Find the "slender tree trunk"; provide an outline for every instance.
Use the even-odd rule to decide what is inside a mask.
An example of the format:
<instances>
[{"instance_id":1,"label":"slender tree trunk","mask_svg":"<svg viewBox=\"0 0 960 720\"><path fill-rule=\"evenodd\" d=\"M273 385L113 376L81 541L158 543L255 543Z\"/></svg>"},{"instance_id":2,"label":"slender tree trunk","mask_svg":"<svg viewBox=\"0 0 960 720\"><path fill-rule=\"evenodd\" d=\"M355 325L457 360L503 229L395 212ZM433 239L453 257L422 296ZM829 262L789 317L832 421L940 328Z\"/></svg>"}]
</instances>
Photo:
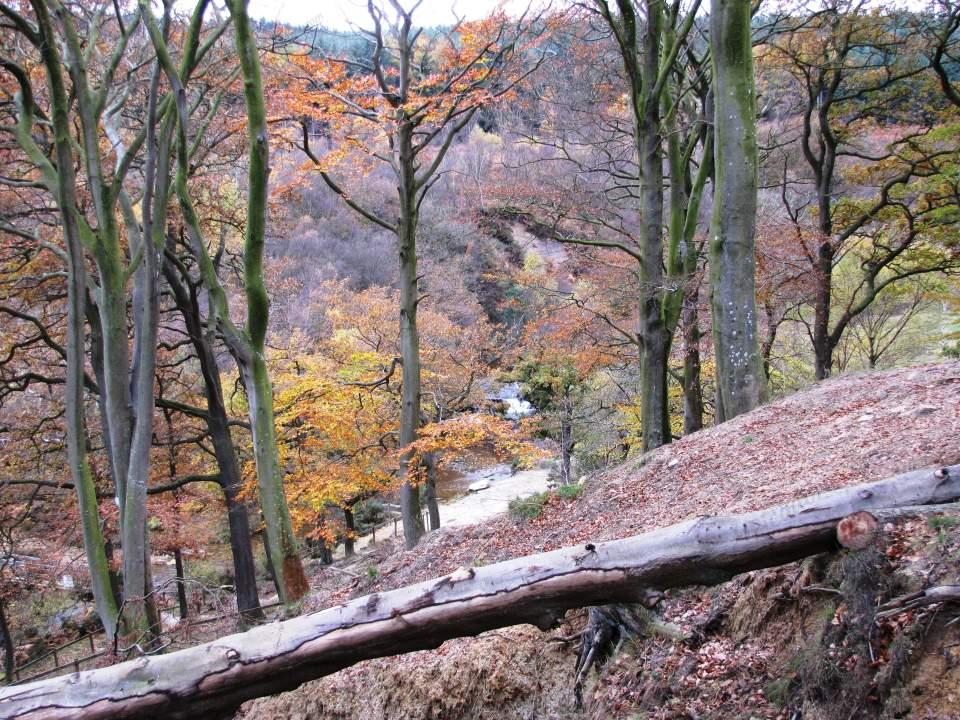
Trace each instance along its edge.
<instances>
[{"instance_id":1,"label":"slender tree trunk","mask_svg":"<svg viewBox=\"0 0 960 720\"><path fill-rule=\"evenodd\" d=\"M229 321L229 306L207 251L187 186L190 164L188 141L189 114L182 85L183 79L169 61L164 66L169 81L176 91L176 104L179 129L175 187L186 229L208 293L208 313L206 329L201 316L197 288L188 276L181 278L173 262L166 260L162 266L176 303L183 317L201 365L207 402L207 426L214 448L228 515L238 609L243 619L262 619L256 584L256 575L247 507L239 498L242 482L224 402L219 369L213 349L218 329L232 344L231 349L239 368L242 358L253 354L251 338L243 338ZM251 170L264 181L256 184L257 196L251 195L251 203L262 205L265 201L267 163L265 143L250 142L252 151L263 150ZM252 79L245 87L248 103L260 104L257 59L246 52L244 70ZM196 51L203 14L202 3L191 21L191 33L187 43L188 55ZM148 28L160 58L165 44L155 24L150 21L147 7ZM255 270L258 262L257 236L248 242L249 262ZM262 239L262 213L254 212L256 227L251 230ZM262 303L264 296L262 285L256 286L252 296ZM242 6L240 24L249 31ZM259 305L260 317L266 318L265 310ZM249 39L239 41L249 49Z\"/></svg>"},{"instance_id":2,"label":"slender tree trunk","mask_svg":"<svg viewBox=\"0 0 960 720\"><path fill-rule=\"evenodd\" d=\"M761 346L761 352L764 375L768 384L771 376L771 360L772 352L776 339L778 327L774 317L774 311L771 305L765 305L766 327L766 334Z\"/></svg>"},{"instance_id":3,"label":"slender tree trunk","mask_svg":"<svg viewBox=\"0 0 960 720\"><path fill-rule=\"evenodd\" d=\"M265 361L261 353L254 353L247 363L240 365L247 394L261 507L265 520L265 535L269 540L269 553L279 582L278 591L282 602L289 603L299 600L309 589L300 558L298 544L295 538L283 488L283 474L280 466L275 432L272 390Z\"/></svg>"},{"instance_id":4,"label":"slender tree trunk","mask_svg":"<svg viewBox=\"0 0 960 720\"><path fill-rule=\"evenodd\" d=\"M275 434L272 391L264 354L269 312L269 302L264 281L263 256L265 237L269 167L268 130L260 66L254 31L247 13L246 0L230 0L229 7L234 27L235 44L242 71L249 138L249 158L247 216L244 256L244 280L247 302L247 333L250 351L241 366L248 396L260 495L275 570L278 574L280 599L285 603L297 602L309 590L283 489L283 480Z\"/></svg>"},{"instance_id":5,"label":"slender tree trunk","mask_svg":"<svg viewBox=\"0 0 960 720\"><path fill-rule=\"evenodd\" d=\"M400 203L400 213L398 226L400 305L400 336L402 367L402 390L399 447L403 448L416 440L420 421L421 377L417 315L419 300L419 280L417 268L416 236L418 217L416 200L415 159L412 148L414 127L403 123L398 132L400 174L398 190ZM401 456L400 471L402 482L400 489L400 504L406 548L410 549L418 543L424 532L418 487L410 481L414 469L409 467L410 455L405 453Z\"/></svg>"},{"instance_id":6,"label":"slender tree trunk","mask_svg":"<svg viewBox=\"0 0 960 720\"><path fill-rule=\"evenodd\" d=\"M827 240L822 242L818 248L815 273L816 290L815 288L813 339L815 362L815 376L817 380L822 380L830 376L833 363L833 353L834 347L831 341L831 334L829 329L832 291L832 272L834 260L834 250L831 242Z\"/></svg>"},{"instance_id":7,"label":"slender tree trunk","mask_svg":"<svg viewBox=\"0 0 960 720\"><path fill-rule=\"evenodd\" d=\"M573 449L575 444L572 437L573 427L573 404L567 389L561 401L560 416L560 439L561 461L561 484L566 485L573 481L571 465Z\"/></svg>"},{"instance_id":8,"label":"slender tree trunk","mask_svg":"<svg viewBox=\"0 0 960 720\"><path fill-rule=\"evenodd\" d=\"M355 542L354 538L355 528L355 520L353 511L351 507L343 507L346 532L344 539L344 549L345 557L349 558L355 556Z\"/></svg>"},{"instance_id":9,"label":"slender tree trunk","mask_svg":"<svg viewBox=\"0 0 960 720\"><path fill-rule=\"evenodd\" d=\"M440 520L436 486L437 480L437 465L436 458L433 453L427 453L424 457L424 462L426 474L424 500L427 506L430 527L428 528L432 531L439 529L441 525Z\"/></svg>"},{"instance_id":10,"label":"slender tree trunk","mask_svg":"<svg viewBox=\"0 0 960 720\"><path fill-rule=\"evenodd\" d=\"M102 252L97 252L97 264L100 286L96 299L102 337L103 383L101 387L109 420L107 430L110 434L109 445L112 454L111 463L117 501L122 514L125 508L126 486L132 431L132 403L129 379L129 342L126 318L126 298L123 289L122 271L118 260Z\"/></svg>"},{"instance_id":11,"label":"slender tree trunk","mask_svg":"<svg viewBox=\"0 0 960 720\"><path fill-rule=\"evenodd\" d=\"M110 418L104 390L106 386L103 353L103 336L100 318L95 302L87 294L87 300L85 304L85 315L87 324L89 328L89 357L99 391L96 396L97 405L101 428L101 435L110 470L111 477L116 477L115 470L113 466L114 459L111 442Z\"/></svg>"},{"instance_id":12,"label":"slender tree trunk","mask_svg":"<svg viewBox=\"0 0 960 720\"><path fill-rule=\"evenodd\" d=\"M181 547L176 547L174 552L177 592L180 618L185 621L189 616L188 603L185 584L185 571Z\"/></svg>"},{"instance_id":13,"label":"slender tree trunk","mask_svg":"<svg viewBox=\"0 0 960 720\"><path fill-rule=\"evenodd\" d=\"M259 600L255 565L247 505L239 498L242 482L234 457L233 464L237 474L224 477L221 469L221 484L226 502L232 555L234 570L234 579L238 610L242 615L242 620L260 620L264 617Z\"/></svg>"},{"instance_id":14,"label":"slender tree trunk","mask_svg":"<svg viewBox=\"0 0 960 720\"><path fill-rule=\"evenodd\" d=\"M643 79L642 87L634 87L634 127L638 153L640 210L642 221L640 244L642 260L639 269L639 309L641 428L644 453L671 441L667 385L667 376L671 339L663 317L664 280L663 265L663 216L664 196L661 104L652 87L660 72L660 56L664 17L663 4L655 0L646 0L647 17L640 72ZM635 21L631 8L631 23Z\"/></svg>"},{"instance_id":15,"label":"slender tree trunk","mask_svg":"<svg viewBox=\"0 0 960 720\"><path fill-rule=\"evenodd\" d=\"M680 318L681 294L675 281L696 268L697 257L691 246L703 189L712 166L701 161L696 181L690 182L689 167L683 168L683 153L675 135L676 127L672 106L677 99L669 97L670 76L679 42L685 42L696 13L696 6L678 27L679 14L673 10L668 14L663 3L656 0L644 0L645 17L638 21L636 4L630 0L616 0L616 13L606 0L595 0L594 4L616 37L628 82L633 116L639 180L638 190L641 225L638 241L639 318L637 336L640 353L640 392L643 451L650 451L672 440L668 396L668 365L674 331ZM664 149L666 145L671 175L670 242L668 257L664 258ZM669 278L665 278L664 266L666 260Z\"/></svg>"},{"instance_id":16,"label":"slender tree trunk","mask_svg":"<svg viewBox=\"0 0 960 720\"><path fill-rule=\"evenodd\" d=\"M229 425L216 359L206 337L198 334L194 342L200 361L207 401L207 427L216 458L227 511L238 610L245 620L258 620L263 618L259 600L248 510L245 502L240 499L243 482Z\"/></svg>"},{"instance_id":17,"label":"slender tree trunk","mask_svg":"<svg viewBox=\"0 0 960 720\"><path fill-rule=\"evenodd\" d=\"M154 392L159 320L159 254L165 234L172 159L171 146L176 117L168 114L158 131L157 105L162 71L158 60L154 69L147 104L144 181L141 216L143 229L139 237L139 248L131 241L131 253L140 252L140 260L135 272L132 309L134 333L133 365L131 369L131 398L134 418L125 486L126 492L121 511L121 530L124 555L124 613L129 616L131 626L140 626L139 614L143 612L149 627L159 632L159 616L153 594L147 521L147 485L151 469L151 451L153 438Z\"/></svg>"},{"instance_id":18,"label":"slender tree trunk","mask_svg":"<svg viewBox=\"0 0 960 720\"><path fill-rule=\"evenodd\" d=\"M177 274L172 262L164 262L164 272L175 302L183 318L199 361L207 404L206 424L216 458L227 511L238 609L244 619L258 620L263 618L258 596L255 566L247 506L240 498L242 479L225 405L218 364L212 346L213 334L205 331L200 314L199 298L193 285L188 289Z\"/></svg>"},{"instance_id":19,"label":"slender tree trunk","mask_svg":"<svg viewBox=\"0 0 960 720\"><path fill-rule=\"evenodd\" d=\"M766 391L758 342L755 291L755 257L754 242L757 195L757 152L755 118L756 114L751 35L751 5L749 0L717 0L711 7L711 29L715 114L715 192L710 244L712 322L717 369L718 423L757 407L765 399Z\"/></svg>"},{"instance_id":20,"label":"slender tree trunk","mask_svg":"<svg viewBox=\"0 0 960 720\"><path fill-rule=\"evenodd\" d=\"M115 560L114 545L109 536L105 536L104 548L105 556L107 561L110 584L115 606L119 608L122 601L122 578L119 569L119 565Z\"/></svg>"},{"instance_id":21,"label":"slender tree trunk","mask_svg":"<svg viewBox=\"0 0 960 720\"><path fill-rule=\"evenodd\" d=\"M2 598L0 598L0 644L3 650L3 662L5 682L11 685L14 681L15 659L15 652L13 643L12 634L7 621L5 604Z\"/></svg>"},{"instance_id":22,"label":"slender tree trunk","mask_svg":"<svg viewBox=\"0 0 960 720\"><path fill-rule=\"evenodd\" d=\"M640 265L639 282L640 307L639 312L641 420L644 453L671 441L667 384L668 361L671 342L663 317L662 219L663 215L663 163L658 130L659 120L656 102L651 102L643 123L637 125L641 171L640 206L642 221L641 241L643 261Z\"/></svg>"},{"instance_id":23,"label":"slender tree trunk","mask_svg":"<svg viewBox=\"0 0 960 720\"><path fill-rule=\"evenodd\" d=\"M86 427L84 407L84 348L85 342L84 319L87 297L85 262L78 218L76 214L76 181L71 136L72 126L68 114L68 101L57 43L53 36L53 26L45 5L40 2L33 2L39 30L44 39L41 49L51 101L51 115L57 166L56 186L49 189L56 192L63 228L68 264L68 298L65 409L68 463L76 491L86 557L97 611L108 638L115 636L118 611L111 584L93 477L86 453Z\"/></svg>"},{"instance_id":24,"label":"slender tree trunk","mask_svg":"<svg viewBox=\"0 0 960 720\"><path fill-rule=\"evenodd\" d=\"M697 292L685 292L682 319L684 342L684 369L683 380L684 402L684 434L688 435L703 429L703 400L701 378L701 364L699 346L701 335L697 303Z\"/></svg>"}]
</instances>

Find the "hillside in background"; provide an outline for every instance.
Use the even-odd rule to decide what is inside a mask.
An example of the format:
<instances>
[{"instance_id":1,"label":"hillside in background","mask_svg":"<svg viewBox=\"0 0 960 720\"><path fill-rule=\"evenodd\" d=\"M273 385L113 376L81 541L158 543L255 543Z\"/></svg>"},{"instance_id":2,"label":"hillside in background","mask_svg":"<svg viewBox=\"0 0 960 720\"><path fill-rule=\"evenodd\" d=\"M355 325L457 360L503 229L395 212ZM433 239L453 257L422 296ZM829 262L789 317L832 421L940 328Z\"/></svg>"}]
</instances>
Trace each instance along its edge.
<instances>
[{"instance_id":1,"label":"hillside in background","mask_svg":"<svg viewBox=\"0 0 960 720\"><path fill-rule=\"evenodd\" d=\"M954 561L960 549L957 515L948 514L887 527L882 553L843 553L742 576L718 588L670 593L657 611L685 632L684 642L658 636L625 643L599 677L590 677L584 710L576 709L572 690L576 653L570 639L584 624L584 612L570 612L560 630L545 634L528 625L445 643L439 650L367 662L283 695L248 703L238 718L419 718L792 717L848 717L855 707L870 707L880 717L956 717L960 710L956 649L960 634L950 612L914 612L881 619L865 617L861 608L925 586L960 582ZM587 476L583 495L571 501L551 496L537 516L524 520L506 516L481 525L439 530L409 553L383 542L368 554L318 574L313 585L324 588L309 598L310 608L327 607L344 599L406 585L467 567L584 542L626 537L694 516L753 510L834 488L883 478L911 469L960 461L960 363L953 362L884 372L842 376L608 470Z\"/></svg>"},{"instance_id":2,"label":"hillside in background","mask_svg":"<svg viewBox=\"0 0 960 720\"><path fill-rule=\"evenodd\" d=\"M475 7L450 25L436 15L445 0L352 0L356 25L343 33L330 25L337 3L318 3L314 27L260 18L251 0L146 3L142 0L0 0L0 718L208 717L238 711L252 718L761 717L861 720L958 715L957 699L924 679L955 668L958 536L960 493L960 388L960 0L875 4L855 0L672 0L579 0ZM687 587L802 558L807 562L741 577L711 590ZM509 628L393 659L354 664L496 628ZM933 589L936 604L896 605L898 596ZM287 696L262 699L336 672Z\"/></svg>"}]
</instances>

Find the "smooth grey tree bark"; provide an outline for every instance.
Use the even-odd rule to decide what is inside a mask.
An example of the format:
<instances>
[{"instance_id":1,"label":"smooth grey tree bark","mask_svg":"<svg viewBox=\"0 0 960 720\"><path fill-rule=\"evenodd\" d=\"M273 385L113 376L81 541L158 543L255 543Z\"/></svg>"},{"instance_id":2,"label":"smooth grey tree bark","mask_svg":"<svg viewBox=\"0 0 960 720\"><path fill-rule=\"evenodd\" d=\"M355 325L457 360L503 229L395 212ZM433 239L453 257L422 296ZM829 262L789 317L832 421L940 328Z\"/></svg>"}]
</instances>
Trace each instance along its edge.
<instances>
[{"instance_id":1,"label":"smooth grey tree bark","mask_svg":"<svg viewBox=\"0 0 960 720\"><path fill-rule=\"evenodd\" d=\"M696 0L683 17L680 2L617 0L614 7L608 0L593 0L592 5L613 35L622 58L633 121L638 170L637 196L640 219L636 251L619 243L608 244L589 240L566 239L575 244L604 245L626 251L638 262L638 324L636 335L640 358L641 433L644 452L672 441L668 392L668 365L673 336L680 319L684 284L698 264L693 244L701 199L712 164L702 161L697 171L692 170L693 149L702 142L707 156L710 148L699 129L682 141L676 124L680 93L673 78L678 55L685 46L700 4ZM665 196L665 173L670 177L670 197ZM665 201L669 199L668 220L665 224ZM637 5L642 5L642 15L638 14Z\"/></svg>"},{"instance_id":2,"label":"smooth grey tree bark","mask_svg":"<svg viewBox=\"0 0 960 720\"><path fill-rule=\"evenodd\" d=\"M213 342L212 333L220 332L236 362L247 397L260 501L278 593L284 603L294 603L309 589L286 501L274 425L273 392L265 357L265 345L269 316L269 300L264 281L263 256L266 222L269 163L268 134L259 59L245 1L239 0L228 4L244 88L250 146L244 258L244 282L247 304L247 326L241 330L230 321L227 297L208 251L186 182L189 174L189 113L185 88L201 51L195 42L187 43L179 69L174 66L164 39L146 4L141 5L156 55L173 90L173 108L178 128L176 194L208 298L207 343ZM234 482L232 443L226 444L228 429L216 426L219 439L218 461L223 460L228 481L222 485L227 496L232 532L236 532L239 543L246 510L235 502L239 484ZM238 576L251 583L249 563L242 556ZM193 18L202 17L208 1L200 0ZM246 592L245 602L255 613L259 603ZM221 426L222 415L207 414L208 421Z\"/></svg>"},{"instance_id":3,"label":"smooth grey tree bark","mask_svg":"<svg viewBox=\"0 0 960 720\"><path fill-rule=\"evenodd\" d=\"M68 286L65 415L67 430L68 463L77 495L84 544L97 611L109 638L114 637L118 611L111 585L93 478L86 453L86 427L84 407L84 353L85 337L84 320L87 294L87 277L84 263L82 219L77 210L76 183L68 95L59 49L54 40L53 21L45 4L36 0L32 4L37 20L36 30L20 16L6 7L4 13L12 18L20 33L39 50L47 82L51 105L50 120L54 138L55 164L41 151L33 136L33 127L37 117L33 93L28 74L12 61L4 60L3 68L15 76L19 86L16 137L21 148L40 171L44 184L57 203L62 221L67 264Z\"/></svg>"},{"instance_id":4,"label":"smooth grey tree bark","mask_svg":"<svg viewBox=\"0 0 960 720\"><path fill-rule=\"evenodd\" d=\"M710 21L714 92L714 148L715 182L713 215L710 232L709 252L712 319L717 381L716 421L722 422L757 407L766 397L766 386L757 331L754 241L757 199L757 151L755 95L752 55L750 0L713 0Z\"/></svg>"}]
</instances>

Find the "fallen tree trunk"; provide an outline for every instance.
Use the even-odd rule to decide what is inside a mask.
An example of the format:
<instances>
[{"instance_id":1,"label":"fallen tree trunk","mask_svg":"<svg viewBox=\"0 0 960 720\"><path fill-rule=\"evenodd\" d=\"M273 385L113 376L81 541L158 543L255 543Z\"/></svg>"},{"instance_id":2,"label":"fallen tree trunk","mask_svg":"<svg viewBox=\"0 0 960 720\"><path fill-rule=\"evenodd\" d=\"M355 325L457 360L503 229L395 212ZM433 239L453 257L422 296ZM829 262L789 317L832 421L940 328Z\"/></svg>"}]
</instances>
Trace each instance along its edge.
<instances>
[{"instance_id":1,"label":"fallen tree trunk","mask_svg":"<svg viewBox=\"0 0 960 720\"><path fill-rule=\"evenodd\" d=\"M947 503L960 499L960 465L948 468L912 472L878 482L841 489L763 510L739 515L698 518L628 539L576 546L478 568L462 568L445 577L362 598L320 612L259 627L186 650L0 690L0 718L206 718L227 716L246 699L282 692L366 659L437 647L446 640L525 622L547 629L570 607L649 600L651 594L670 587L720 584L738 573L778 565L839 547L836 528L842 519L859 512Z\"/></svg>"}]
</instances>

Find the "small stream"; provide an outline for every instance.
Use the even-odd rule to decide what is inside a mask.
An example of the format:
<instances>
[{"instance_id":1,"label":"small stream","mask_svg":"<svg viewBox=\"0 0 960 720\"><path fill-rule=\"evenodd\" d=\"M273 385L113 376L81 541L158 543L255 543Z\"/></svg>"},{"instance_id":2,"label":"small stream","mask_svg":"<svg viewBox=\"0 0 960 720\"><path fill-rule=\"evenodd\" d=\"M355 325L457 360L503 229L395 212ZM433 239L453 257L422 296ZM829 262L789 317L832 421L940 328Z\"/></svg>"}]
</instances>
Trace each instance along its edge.
<instances>
[{"instance_id":1,"label":"small stream","mask_svg":"<svg viewBox=\"0 0 960 720\"><path fill-rule=\"evenodd\" d=\"M467 485L479 481L488 481L490 487L474 492L469 492L451 501L440 501L439 506L441 526L459 526L479 523L507 512L510 501L517 497L524 498L547 490L550 474L549 468L545 466L512 472L508 464L484 468L467 474L459 482Z\"/></svg>"},{"instance_id":2,"label":"small stream","mask_svg":"<svg viewBox=\"0 0 960 720\"><path fill-rule=\"evenodd\" d=\"M514 474L510 464L500 463L476 469L465 469L448 466L441 467L437 474L437 498L440 503L448 503L456 500L468 494L470 486L481 481L486 481L493 485L499 481L509 478Z\"/></svg>"}]
</instances>

